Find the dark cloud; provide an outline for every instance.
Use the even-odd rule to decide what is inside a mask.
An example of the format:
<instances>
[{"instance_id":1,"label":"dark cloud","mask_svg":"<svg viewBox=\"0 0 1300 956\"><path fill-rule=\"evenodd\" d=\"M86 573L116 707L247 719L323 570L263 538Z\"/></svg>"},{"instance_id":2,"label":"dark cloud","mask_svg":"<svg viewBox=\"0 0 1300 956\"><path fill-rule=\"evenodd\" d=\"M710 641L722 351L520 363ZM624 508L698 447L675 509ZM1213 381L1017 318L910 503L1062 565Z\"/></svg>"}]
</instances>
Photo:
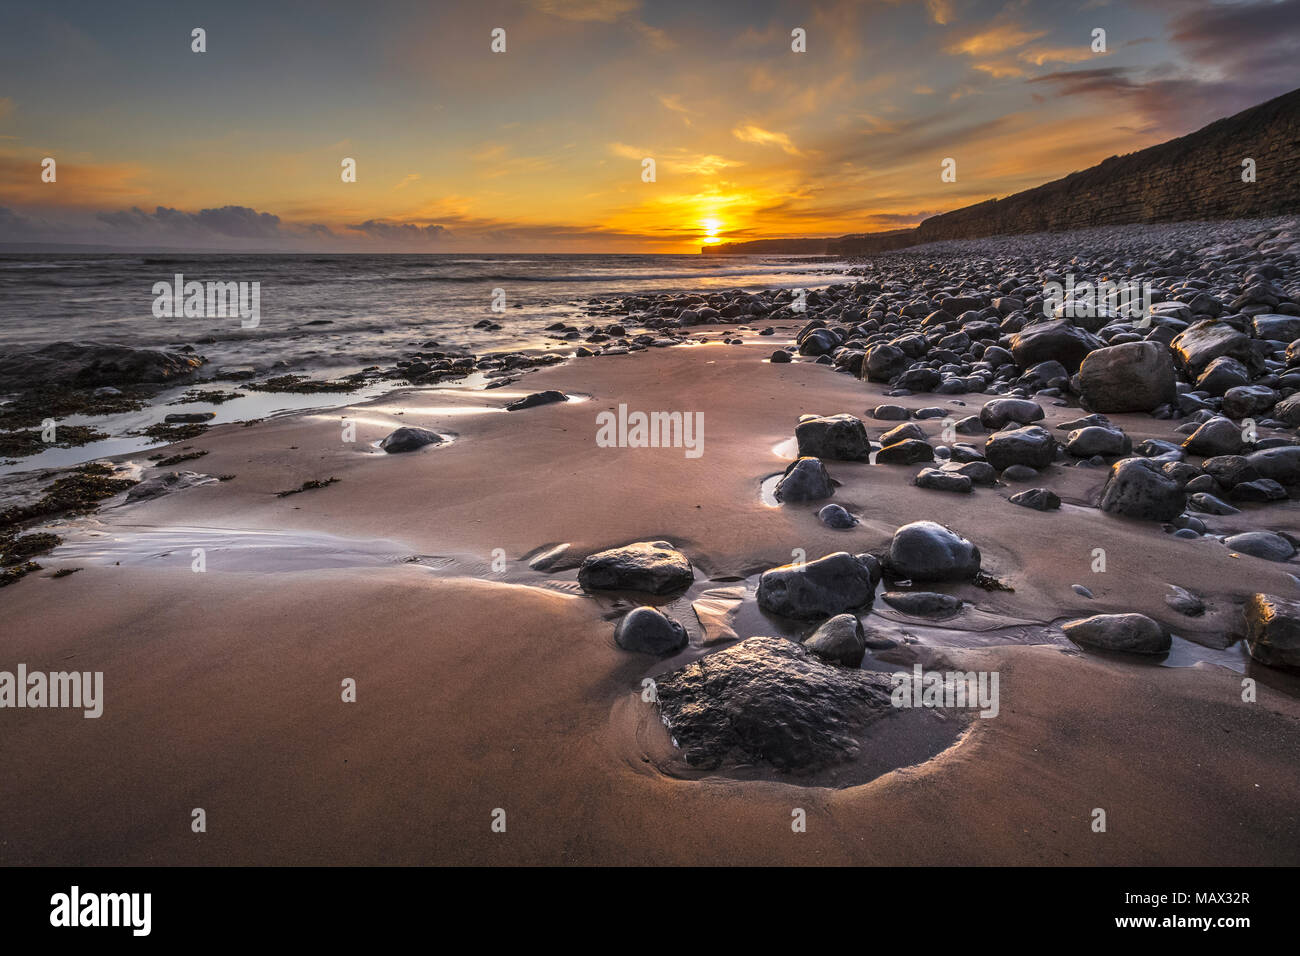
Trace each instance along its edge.
<instances>
[{"instance_id":1,"label":"dark cloud","mask_svg":"<svg viewBox=\"0 0 1300 956\"><path fill-rule=\"evenodd\" d=\"M1164 136L1177 136L1296 89L1300 56L1300 0L1265 1L1195 6L1174 15L1169 24L1168 41L1180 49L1179 61L1196 65L1193 72L1163 62L1140 66L1061 71L1030 79L1026 82L1054 88L1057 96L1094 96L1121 99L1151 120L1143 128L1158 129Z\"/></svg>"},{"instance_id":2,"label":"dark cloud","mask_svg":"<svg viewBox=\"0 0 1300 956\"><path fill-rule=\"evenodd\" d=\"M96 218L116 232L147 238L210 239L216 237L243 239L269 239L281 237L280 218L271 213L260 213L248 207L230 205L218 208L205 209L192 213L159 205L151 214L136 207L124 211L99 213Z\"/></svg>"},{"instance_id":3,"label":"dark cloud","mask_svg":"<svg viewBox=\"0 0 1300 956\"><path fill-rule=\"evenodd\" d=\"M392 242L407 243L420 243L437 242L444 239L450 238L451 234L444 225L432 224L421 226L410 223L394 223L371 219L362 223L349 225L345 227L373 238Z\"/></svg>"}]
</instances>

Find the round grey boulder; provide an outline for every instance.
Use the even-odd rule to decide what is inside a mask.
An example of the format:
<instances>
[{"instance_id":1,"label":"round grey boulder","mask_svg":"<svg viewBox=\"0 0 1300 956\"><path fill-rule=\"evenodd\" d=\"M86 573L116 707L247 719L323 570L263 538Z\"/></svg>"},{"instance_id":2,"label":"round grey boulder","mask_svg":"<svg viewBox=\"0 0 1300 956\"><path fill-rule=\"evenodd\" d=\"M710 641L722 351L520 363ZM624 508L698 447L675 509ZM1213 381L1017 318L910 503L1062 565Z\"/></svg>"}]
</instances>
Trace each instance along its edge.
<instances>
[{"instance_id":1,"label":"round grey boulder","mask_svg":"<svg viewBox=\"0 0 1300 956\"><path fill-rule=\"evenodd\" d=\"M1144 615L1135 613L1097 615L1063 624L1062 629L1068 638L1077 644L1108 650L1144 654L1159 654L1168 651L1171 646L1171 638L1156 621Z\"/></svg>"},{"instance_id":2,"label":"round grey boulder","mask_svg":"<svg viewBox=\"0 0 1300 956\"><path fill-rule=\"evenodd\" d=\"M857 617L851 614L840 614L826 620L804 643L805 647L824 660L851 667L859 667L865 654L866 644L863 626Z\"/></svg>"},{"instance_id":3,"label":"round grey boulder","mask_svg":"<svg viewBox=\"0 0 1300 956\"><path fill-rule=\"evenodd\" d=\"M916 581L953 581L973 578L980 569L980 553L978 547L951 529L932 521L919 521L905 525L897 530L889 546L886 563L895 576Z\"/></svg>"},{"instance_id":4,"label":"round grey boulder","mask_svg":"<svg viewBox=\"0 0 1300 956\"><path fill-rule=\"evenodd\" d=\"M693 572L688 558L666 541L640 542L604 551L587 557L579 568L578 579L580 586L587 590L625 590L656 594L662 594L687 587L693 582Z\"/></svg>"},{"instance_id":5,"label":"round grey boulder","mask_svg":"<svg viewBox=\"0 0 1300 956\"><path fill-rule=\"evenodd\" d=\"M1148 520L1169 521L1177 517L1185 508L1186 496L1180 483L1164 473L1156 463L1144 458L1128 458L1114 464L1098 504L1101 510L1107 513Z\"/></svg>"},{"instance_id":6,"label":"round grey boulder","mask_svg":"<svg viewBox=\"0 0 1300 956\"><path fill-rule=\"evenodd\" d=\"M661 656L678 650L687 645L688 637L685 629L681 624L665 615L656 608L648 606L640 606L631 611L621 619L615 630L615 642L625 650Z\"/></svg>"},{"instance_id":7,"label":"round grey boulder","mask_svg":"<svg viewBox=\"0 0 1300 956\"><path fill-rule=\"evenodd\" d=\"M1050 432L1040 426L1032 425L1016 429L997 432L986 440L984 453L987 460L997 471L1002 471L1014 465L1022 465L1037 469L1045 468L1052 463L1055 457L1057 442Z\"/></svg>"},{"instance_id":8,"label":"round grey boulder","mask_svg":"<svg viewBox=\"0 0 1300 956\"><path fill-rule=\"evenodd\" d=\"M797 502L817 500L827 498L834 494L834 485L823 463L816 457L800 457L790 464L774 489L774 495L779 502Z\"/></svg>"},{"instance_id":9,"label":"round grey boulder","mask_svg":"<svg viewBox=\"0 0 1300 956\"><path fill-rule=\"evenodd\" d=\"M1250 531L1227 537L1224 542L1229 549L1270 561L1283 562L1290 560L1295 554L1295 547L1285 538L1269 531Z\"/></svg>"},{"instance_id":10,"label":"round grey boulder","mask_svg":"<svg viewBox=\"0 0 1300 956\"><path fill-rule=\"evenodd\" d=\"M387 453L403 453L413 451L426 446L442 443L445 439L437 433L424 428L414 427L401 427L392 432L380 442L379 447Z\"/></svg>"},{"instance_id":11,"label":"round grey boulder","mask_svg":"<svg viewBox=\"0 0 1300 956\"><path fill-rule=\"evenodd\" d=\"M837 552L811 562L782 566L768 570L761 575L756 597L760 607L773 614L800 620L817 620L869 605L874 597L875 578L870 567L862 560L846 552Z\"/></svg>"}]
</instances>

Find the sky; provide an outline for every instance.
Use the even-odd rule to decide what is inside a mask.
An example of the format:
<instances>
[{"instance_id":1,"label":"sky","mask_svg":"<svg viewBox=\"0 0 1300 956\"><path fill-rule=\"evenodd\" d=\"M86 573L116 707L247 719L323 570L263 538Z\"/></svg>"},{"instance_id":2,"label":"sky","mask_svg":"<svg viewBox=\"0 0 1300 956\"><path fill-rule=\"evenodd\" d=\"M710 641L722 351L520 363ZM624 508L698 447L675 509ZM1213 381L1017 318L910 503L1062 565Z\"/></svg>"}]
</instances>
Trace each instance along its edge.
<instances>
[{"instance_id":1,"label":"sky","mask_svg":"<svg viewBox=\"0 0 1300 956\"><path fill-rule=\"evenodd\" d=\"M938 212L1013 193L1198 128L1300 86L1300 2L883 0L848 2L589 0L290 2L47 2L0 8L0 243L86 243L125 248L365 252L697 252L702 244L790 236L832 236L904 228ZM343 160L356 160L356 182L343 182ZM941 181L943 160L955 160L956 181ZM206 53L192 51L194 28L206 33ZM505 53L491 50L495 29L505 30ZM55 182L41 179L45 158L55 159ZM806 34L806 52L791 50L796 28ZM1105 30L1105 52L1093 51L1095 29ZM644 160L654 159L654 182L644 181Z\"/></svg>"}]
</instances>

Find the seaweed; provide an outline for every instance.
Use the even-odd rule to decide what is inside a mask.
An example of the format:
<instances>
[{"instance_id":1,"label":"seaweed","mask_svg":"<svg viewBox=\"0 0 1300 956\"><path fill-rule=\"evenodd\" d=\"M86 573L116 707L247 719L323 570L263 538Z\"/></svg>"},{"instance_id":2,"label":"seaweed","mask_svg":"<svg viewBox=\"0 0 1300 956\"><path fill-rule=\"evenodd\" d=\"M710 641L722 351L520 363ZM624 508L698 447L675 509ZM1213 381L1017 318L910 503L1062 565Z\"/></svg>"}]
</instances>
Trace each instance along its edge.
<instances>
[{"instance_id":1,"label":"seaweed","mask_svg":"<svg viewBox=\"0 0 1300 956\"><path fill-rule=\"evenodd\" d=\"M278 492L277 491L276 496L281 498L311 490L320 489L337 482L341 480L335 477L331 477L323 481L319 480L313 480L305 481L299 488Z\"/></svg>"},{"instance_id":2,"label":"seaweed","mask_svg":"<svg viewBox=\"0 0 1300 956\"><path fill-rule=\"evenodd\" d=\"M110 467L101 463L88 463L57 479L44 489L45 493L40 499L29 505L12 506L0 512L0 529L9 528L30 520L68 513L82 513L93 510L97 502L115 495L138 483L132 479L111 477L114 473Z\"/></svg>"}]
</instances>

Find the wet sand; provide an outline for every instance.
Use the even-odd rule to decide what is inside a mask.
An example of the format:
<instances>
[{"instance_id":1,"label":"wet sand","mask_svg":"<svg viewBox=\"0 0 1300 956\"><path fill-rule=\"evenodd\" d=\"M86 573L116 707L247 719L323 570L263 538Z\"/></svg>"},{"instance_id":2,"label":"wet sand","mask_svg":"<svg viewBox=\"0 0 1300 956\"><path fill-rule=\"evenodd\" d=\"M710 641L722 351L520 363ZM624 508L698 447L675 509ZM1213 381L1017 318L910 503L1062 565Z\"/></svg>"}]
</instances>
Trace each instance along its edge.
<instances>
[{"instance_id":1,"label":"wet sand","mask_svg":"<svg viewBox=\"0 0 1300 956\"><path fill-rule=\"evenodd\" d=\"M1284 565L1233 554L1210 537L1189 542L1091 508L1107 471L1051 465L1042 481L1066 502L1060 512L1036 513L1004 500L1026 484L951 495L912 487L917 467L828 462L840 503L862 517L858 528L835 532L816 520L817 504L768 507L759 497L762 480L781 470L798 415L848 413L864 418L873 437L897 423L872 421L866 411L883 401L973 415L991 395L883 397L886 390L809 362L771 366L762 359L798 327L785 323L774 337L572 361L497 390L419 389L347 409L216 428L184 445L210 453L187 466L234 479L102 511L78 525L112 534L185 528L288 532L356 541L357 556L286 563L245 548L212 549L198 575L183 532L168 556L130 561L58 549L5 593L6 657L35 669L104 671L105 715L96 721L63 711L7 711L0 782L0 863L257 863L1294 864L1300 861L1300 708L1295 677L1251 663L1235 639L1244 595L1295 590ZM878 655L878 666L936 665L1001 673L1001 715L969 721L940 754L853 787L816 786L769 771L764 779L677 773L668 736L640 695L641 681L706 653L695 627L690 648L664 662L618 649L611 639L619 602L582 596L572 570L586 554L632 541L667 539L690 555L699 588L743 584L802 548L809 556L882 547L899 525L925 518L949 524L981 547L985 568L1015 591L947 588L978 608L939 628L877 606L871 618L917 640ZM1077 650L1052 624L1089 614L1134 611L1150 615L1175 633L1174 666ZM704 412L704 450L597 448L595 415L623 402L632 410ZM371 445L402 424L457 434L452 444L389 456ZM507 413L496 409L524 394L555 387L583 400ZM1135 440L1170 437L1171 424L1137 414L1110 417ZM1163 603L1171 583L1205 596L1207 615L1188 619ZM1268 505L1268 527L1300 532L1299 508L1292 502ZM566 542L569 547L546 575L529 568L524 557ZM1257 526L1247 504L1239 515L1204 519L1218 533ZM781 631L754 610L737 619L740 637ZM332 476L337 484L281 499L275 493ZM1082 413L1045 402L1049 429ZM358 703L340 702L340 681L356 678ZM1258 680L1258 702L1242 702L1242 676ZM190 832L192 808L206 809L207 833ZM791 832L792 809L807 810L807 833ZM356 443L342 442L342 418L357 422ZM1093 809L1106 810L1107 833L1091 831ZM1094 548L1106 549L1107 572L1092 572ZM506 833L491 830L494 809L506 810ZM62 565L84 569L61 580L49 576ZM505 551L505 570L492 568L494 548Z\"/></svg>"}]
</instances>

